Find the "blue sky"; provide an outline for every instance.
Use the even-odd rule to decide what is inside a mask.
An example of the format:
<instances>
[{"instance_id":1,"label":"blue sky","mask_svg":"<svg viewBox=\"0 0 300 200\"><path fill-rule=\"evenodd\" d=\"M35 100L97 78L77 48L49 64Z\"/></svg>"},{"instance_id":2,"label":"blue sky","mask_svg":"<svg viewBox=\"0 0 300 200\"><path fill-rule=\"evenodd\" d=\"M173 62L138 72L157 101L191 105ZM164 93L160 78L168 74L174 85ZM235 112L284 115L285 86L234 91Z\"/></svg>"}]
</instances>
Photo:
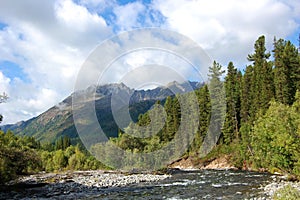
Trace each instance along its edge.
<instances>
[{"instance_id":1,"label":"blue sky","mask_svg":"<svg viewBox=\"0 0 300 200\"><path fill-rule=\"evenodd\" d=\"M7 24L1 23L0 21L0 30L3 30L6 26L7 28Z\"/></svg>"},{"instance_id":2,"label":"blue sky","mask_svg":"<svg viewBox=\"0 0 300 200\"><path fill-rule=\"evenodd\" d=\"M27 76L23 71L22 69L18 64L8 61L3 61L1 62L0 63L0 71L8 78L12 80L18 78L25 82L30 82L30 78L29 80Z\"/></svg>"},{"instance_id":3,"label":"blue sky","mask_svg":"<svg viewBox=\"0 0 300 200\"><path fill-rule=\"evenodd\" d=\"M246 56L252 52L255 40L262 34L266 35L268 49L271 50L274 36L290 40L298 46L298 35L300 31L300 2L296 0L208 0L155 0L135 1L95 0L60 0L50 1L30 0L26 1L12 0L0 1L0 93L5 92L9 94L10 100L5 104L0 105L0 112L5 116L4 123L12 123L30 118L37 115L58 103L73 92L75 81L81 66L92 50L100 43L118 33L144 27L156 27L177 32L186 36L200 45L211 58L218 61L225 67L229 61L233 61L238 68L243 69L247 63ZM138 63L142 65L147 54L140 53L135 56L130 56L122 61L128 66L132 63ZM108 77L108 79L117 81L117 77Z\"/></svg>"}]
</instances>

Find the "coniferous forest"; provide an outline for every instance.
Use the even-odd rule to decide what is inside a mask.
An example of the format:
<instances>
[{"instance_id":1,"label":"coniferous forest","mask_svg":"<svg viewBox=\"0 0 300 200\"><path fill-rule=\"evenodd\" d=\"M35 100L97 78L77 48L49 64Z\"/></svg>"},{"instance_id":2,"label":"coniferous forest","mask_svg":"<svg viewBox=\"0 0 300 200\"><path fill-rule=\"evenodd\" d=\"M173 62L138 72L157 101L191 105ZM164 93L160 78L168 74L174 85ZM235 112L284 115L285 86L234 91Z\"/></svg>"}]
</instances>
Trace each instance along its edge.
<instances>
[{"instance_id":1,"label":"coniferous forest","mask_svg":"<svg viewBox=\"0 0 300 200\"><path fill-rule=\"evenodd\" d=\"M247 59L252 63L242 71L238 70L231 61L227 64L227 75L223 78L224 72L221 65L215 61L209 70L210 86L206 85L195 91L198 100L199 110L199 126L193 141L188 150L183 156L192 158L196 163L214 157L229 155L233 165L240 169L248 169L293 174L299 177L300 173L300 57L297 48L289 41L274 39L273 48L271 52L266 49L264 36L260 36L254 44L254 53L248 55ZM168 97L163 105L167 114L165 126L154 136L142 139L134 136L139 132L133 123L124 131L120 131L118 138L112 138L111 142L128 151L135 152L151 152L161 148L173 140L180 125L181 115L181 109L178 100L181 96ZM221 130L221 135L215 147L210 154L203 158L200 157L200 150L212 119L211 112L212 102L210 92L214 87L210 85L223 84L226 95L226 109L225 120ZM139 116L138 125L149 125L151 121L149 112ZM94 148L98 151L102 149L97 144ZM151 133L151 127L145 131ZM182 94L188 99L188 94ZM136 167L144 163L140 162ZM183 130L189 131L188 127ZM273 60L270 59L273 53Z\"/></svg>"},{"instance_id":2,"label":"coniferous forest","mask_svg":"<svg viewBox=\"0 0 300 200\"><path fill-rule=\"evenodd\" d=\"M251 63L241 72L232 62L228 63L226 76L221 65L215 61L209 69L210 85L204 85L195 91L199 107L198 129L194 131L190 129L193 125L182 127L186 131L192 131L196 133L192 142L181 156L191 158L197 163L210 159L226 155L230 157L230 162L239 169L259 170L291 174L299 178L300 174L300 56L297 48L291 42L280 39L274 39L272 51L266 49L265 37L261 36L255 41L253 53L248 55L247 59ZM50 171L69 169L95 169L104 168L104 166L78 145L74 146L70 144L70 140L66 137L59 138L55 144L41 144L33 138L16 136L11 132L0 132L0 169L1 181L7 181L19 174L35 172L43 170ZM168 97L163 103L159 101L155 104L164 107L166 115L164 124L159 120L151 122L153 118L160 118L159 113L149 111L139 116L137 125L144 126L154 123L159 127L164 127L152 136L151 128L145 129L143 133L138 132L135 124L130 124L124 131L120 130L118 138L111 138L108 143L118 146L126 151L135 153L146 152L152 152L163 147L175 138L181 122L182 115L181 110L187 108L182 108L178 100L184 96L188 100L190 93ZM210 91L215 88L211 85L223 85L227 102L220 102L226 104L225 120L221 129L221 135L213 150L202 158L200 150L212 119L211 114L211 108L220 97L211 98ZM94 145L90 150L99 151L108 151L110 146L104 147ZM145 134L142 137L134 137L138 134ZM223 114L221 107L218 113ZM142 166L143 162L135 164ZM215 93L221 95L222 91ZM146 135L151 135L151 137L144 137ZM196 116L189 116L191 119Z\"/></svg>"}]
</instances>

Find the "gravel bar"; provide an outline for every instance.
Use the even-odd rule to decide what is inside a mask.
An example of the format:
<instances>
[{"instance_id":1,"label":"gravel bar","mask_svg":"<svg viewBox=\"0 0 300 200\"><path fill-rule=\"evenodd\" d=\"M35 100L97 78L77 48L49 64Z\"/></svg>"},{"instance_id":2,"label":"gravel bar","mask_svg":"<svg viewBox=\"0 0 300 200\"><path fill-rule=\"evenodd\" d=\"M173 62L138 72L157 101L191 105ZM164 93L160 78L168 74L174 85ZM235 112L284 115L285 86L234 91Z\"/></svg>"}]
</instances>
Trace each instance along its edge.
<instances>
[{"instance_id":1,"label":"gravel bar","mask_svg":"<svg viewBox=\"0 0 300 200\"><path fill-rule=\"evenodd\" d=\"M146 185L150 182L157 182L171 177L171 175L142 174L133 174L119 173L111 171L102 171L99 170L95 171L82 171L58 173L41 173L29 176L21 177L19 179L12 181L0 189L0 199L65 199L84 199L99 194L104 194L126 188L128 186L138 184L139 186Z\"/></svg>"}]
</instances>

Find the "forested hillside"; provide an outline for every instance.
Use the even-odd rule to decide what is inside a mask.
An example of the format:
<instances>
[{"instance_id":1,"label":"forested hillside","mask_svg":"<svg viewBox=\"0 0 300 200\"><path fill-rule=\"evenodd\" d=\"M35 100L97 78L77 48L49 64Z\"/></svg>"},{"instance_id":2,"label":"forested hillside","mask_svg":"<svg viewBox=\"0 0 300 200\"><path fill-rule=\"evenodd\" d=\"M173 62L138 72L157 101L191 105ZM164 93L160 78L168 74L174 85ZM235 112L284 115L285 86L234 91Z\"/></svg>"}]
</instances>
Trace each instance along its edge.
<instances>
[{"instance_id":1,"label":"forested hillside","mask_svg":"<svg viewBox=\"0 0 300 200\"><path fill-rule=\"evenodd\" d=\"M254 44L254 52L247 57L251 64L240 72L231 61L227 67L227 73L223 82L226 95L226 115L221 134L216 147L207 157L217 157L226 154L230 155L232 163L238 168L264 170L300 175L300 93L296 91L300 91L300 57L296 47L289 41L275 39L272 52L267 50L265 44L265 36L260 36ZM135 137L139 130L133 123L124 131L119 133L119 137L109 141L125 150L135 153L143 152L147 153L155 151L163 147L173 140L180 125L181 117L181 109L177 99L185 95L178 95L174 98L168 97L163 106L167 114L166 122L161 130L152 137ZM211 118L212 101L210 94L211 85L207 85L195 91L199 106L199 126L192 143L183 156L191 156L197 163L201 158L201 147L210 123L217 123L216 119ZM210 84L222 81L222 66L215 61L210 69ZM148 125L152 122L149 117L151 111L139 117L138 125ZM111 148L94 145L94 151L104 151L103 148ZM144 163L136 163L137 168ZM275 60L270 60L272 53ZM152 125L146 132L151 132ZM186 132L190 131L187 127Z\"/></svg>"}]
</instances>

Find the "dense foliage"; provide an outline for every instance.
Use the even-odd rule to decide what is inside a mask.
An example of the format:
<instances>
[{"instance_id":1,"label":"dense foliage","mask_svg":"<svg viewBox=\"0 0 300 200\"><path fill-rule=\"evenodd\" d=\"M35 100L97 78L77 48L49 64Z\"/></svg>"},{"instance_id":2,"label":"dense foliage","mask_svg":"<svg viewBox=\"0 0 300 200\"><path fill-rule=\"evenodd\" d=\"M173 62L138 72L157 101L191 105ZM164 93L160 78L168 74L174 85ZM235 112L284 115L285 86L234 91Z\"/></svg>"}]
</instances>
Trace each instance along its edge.
<instances>
[{"instance_id":1,"label":"dense foliage","mask_svg":"<svg viewBox=\"0 0 300 200\"><path fill-rule=\"evenodd\" d=\"M226 113L221 135L218 141L218 145L210 156L218 156L222 153L231 155L233 164L238 168L264 170L300 175L300 106L299 93L295 92L300 89L300 57L295 46L291 42L280 39L274 41L273 57L274 61L270 60L271 54L265 47L265 36L260 36L254 44L254 53L247 56L251 64L245 68L244 72L237 70L233 63L229 62L226 75L223 81L223 75L222 66L215 61L209 71L210 83L195 91L199 106L199 125L194 138L185 155L199 159L206 147L204 139L211 128L211 124L218 128L219 121L224 114L220 105L215 103L222 100L222 91L226 92L226 102L220 102L226 104ZM149 117L152 110L140 116L137 125L131 124L124 132L120 132L118 138L111 139L110 144L118 146L123 149L134 153L155 151L161 148L173 139L181 124L181 107L177 99L191 94L183 94L172 98L168 97L163 106L166 113L165 125L154 134L152 133L155 126ZM139 133L139 126L146 126L152 123L151 128ZM213 106L218 109L219 116L212 116L211 111ZM161 117L159 113L155 113L156 118ZM220 89L223 82L225 90ZM187 126L185 132L191 131ZM144 135L151 135L151 137L144 137ZM159 127L161 122L155 124Z\"/></svg>"},{"instance_id":2,"label":"dense foliage","mask_svg":"<svg viewBox=\"0 0 300 200\"><path fill-rule=\"evenodd\" d=\"M0 130L0 182L3 182L15 177L18 174L22 174L30 172L38 171L40 168L40 161L37 150L35 149L39 148L39 143L32 138L28 137L24 137L22 138L14 136L12 132L8 131L6 134Z\"/></svg>"},{"instance_id":3,"label":"dense foliage","mask_svg":"<svg viewBox=\"0 0 300 200\"><path fill-rule=\"evenodd\" d=\"M274 40L274 62L268 60L270 54L265 52L264 39L262 35L255 44L255 53L248 57L250 61L253 61L253 65L246 68L241 84L242 86L240 95L241 109L241 119L239 131L240 137L236 137L232 144L236 150L232 152L236 166L243 168L251 168L286 173L286 172L300 175L299 167L300 157L300 129L299 118L300 120L299 99L299 93L296 94L297 89L299 92L300 74L300 58L296 47L292 45L289 41L279 40ZM236 82L237 85L241 83Z\"/></svg>"},{"instance_id":4,"label":"dense foliage","mask_svg":"<svg viewBox=\"0 0 300 200\"><path fill-rule=\"evenodd\" d=\"M97 169L105 167L101 163L84 151L79 145L73 146L68 143L69 138L65 137L58 140L55 145L53 144L46 144L42 145L32 137L26 136L22 137L14 135L11 131L6 132L0 131L0 183L13 179L18 175L33 173L40 171L45 171L50 172L68 169L69 170L78 170Z\"/></svg>"}]
</instances>

